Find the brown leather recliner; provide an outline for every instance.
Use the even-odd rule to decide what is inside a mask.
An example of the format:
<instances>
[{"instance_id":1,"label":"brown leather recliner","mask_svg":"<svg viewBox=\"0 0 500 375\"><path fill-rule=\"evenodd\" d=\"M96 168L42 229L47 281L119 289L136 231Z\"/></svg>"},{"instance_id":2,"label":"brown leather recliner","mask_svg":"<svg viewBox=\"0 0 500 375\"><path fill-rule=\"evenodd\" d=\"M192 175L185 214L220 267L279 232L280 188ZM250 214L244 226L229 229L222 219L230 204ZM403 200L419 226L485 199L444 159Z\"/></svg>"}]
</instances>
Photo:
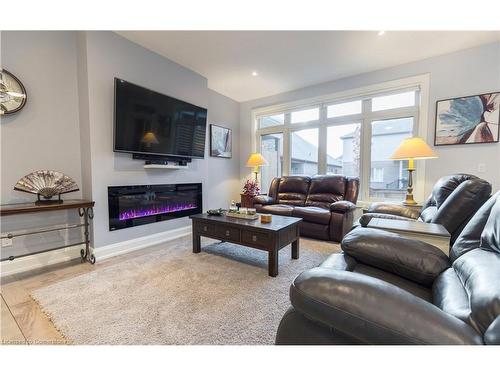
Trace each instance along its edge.
<instances>
[{"instance_id":1,"label":"brown leather recliner","mask_svg":"<svg viewBox=\"0 0 500 375\"><path fill-rule=\"evenodd\" d=\"M324 240L341 241L345 234L351 229L353 221L353 213L356 207L359 189L359 179L355 177L348 177L341 175L317 175L312 177L304 176L287 176L272 179L268 196L258 196L254 198L254 205L258 213L267 213L277 215L298 217L303 219L300 227L301 235Z\"/></svg>"}]
</instances>

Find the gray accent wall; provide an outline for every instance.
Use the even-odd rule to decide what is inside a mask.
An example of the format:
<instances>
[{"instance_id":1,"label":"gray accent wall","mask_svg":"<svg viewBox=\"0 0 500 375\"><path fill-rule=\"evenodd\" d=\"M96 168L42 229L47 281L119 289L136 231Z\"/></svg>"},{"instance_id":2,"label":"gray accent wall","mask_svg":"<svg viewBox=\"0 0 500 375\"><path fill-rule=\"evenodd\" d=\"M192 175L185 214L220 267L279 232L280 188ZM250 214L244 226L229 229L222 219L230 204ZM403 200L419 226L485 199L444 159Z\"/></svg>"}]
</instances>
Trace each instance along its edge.
<instances>
[{"instance_id":1,"label":"gray accent wall","mask_svg":"<svg viewBox=\"0 0 500 375\"><path fill-rule=\"evenodd\" d=\"M34 196L13 190L15 183L26 174L41 169L50 169L62 172L70 176L81 186L81 163L79 118L77 84L77 57L76 34L72 32L10 32L2 31L1 36L1 66L20 79L26 88L28 96L27 104L20 112L0 118L1 124L1 200L2 204L34 200ZM81 191L66 195L71 198L81 198Z\"/></svg>"},{"instance_id":2,"label":"gray accent wall","mask_svg":"<svg viewBox=\"0 0 500 375\"><path fill-rule=\"evenodd\" d=\"M252 151L250 140L254 137L251 120L252 109L339 92L397 79L430 73L430 97L428 119L427 143L434 145L435 107L437 100L469 95L500 91L500 43L493 43L386 69L328 82L268 97L246 102L240 103L240 120L241 160L245 160ZM425 195L429 194L435 181L441 176L461 172L474 174L491 182L495 190L500 189L500 143L487 144L465 145L433 147L440 158L426 162ZM250 175L249 169L242 164L240 168L241 182ZM479 163L484 163L486 167L484 173L478 170Z\"/></svg>"},{"instance_id":3,"label":"gray accent wall","mask_svg":"<svg viewBox=\"0 0 500 375\"><path fill-rule=\"evenodd\" d=\"M37 196L13 190L15 183L22 177L30 172L42 169L57 170L73 178L82 187L81 158L77 80L77 56L76 33L55 31L37 32L15 32L1 31L1 66L9 71L21 80L27 91L28 101L21 111L12 115L0 117L1 153L1 204L35 201ZM69 231L54 232L15 238L12 247L2 248L2 257L13 256L34 252L43 249L82 241L82 233L80 229L73 229ZM73 223L80 219L75 211L48 212L42 216L33 214L2 217L0 222L2 233L20 229L54 225L66 221ZM82 197L82 190L64 195L66 199Z\"/></svg>"},{"instance_id":4,"label":"gray accent wall","mask_svg":"<svg viewBox=\"0 0 500 375\"><path fill-rule=\"evenodd\" d=\"M107 186L199 182L203 184L204 209L227 206L230 199L236 199L239 192L239 103L207 88L206 78L111 32L2 32L2 66L16 74L27 87L29 97L27 106L19 113L1 123L2 144L2 204L34 200L34 196L12 191L12 187L19 177L33 170L43 168L59 170L75 178L81 190L65 197L94 199L96 203L93 224L93 246L97 248L190 225L189 218L183 218L110 232L108 228ZM113 124L114 76L191 103L208 108L207 135L205 159L193 160L187 170L145 170L143 161L132 160L132 155L113 153ZM210 158L209 153L209 123L214 123L233 129L233 159ZM29 217L29 227L45 225L48 216ZM2 226L10 231L23 220L2 220ZM32 250L32 242L20 243L15 239L15 245L23 248L17 253ZM64 243L65 237L57 233L52 241ZM57 216L49 222L57 222Z\"/></svg>"}]
</instances>

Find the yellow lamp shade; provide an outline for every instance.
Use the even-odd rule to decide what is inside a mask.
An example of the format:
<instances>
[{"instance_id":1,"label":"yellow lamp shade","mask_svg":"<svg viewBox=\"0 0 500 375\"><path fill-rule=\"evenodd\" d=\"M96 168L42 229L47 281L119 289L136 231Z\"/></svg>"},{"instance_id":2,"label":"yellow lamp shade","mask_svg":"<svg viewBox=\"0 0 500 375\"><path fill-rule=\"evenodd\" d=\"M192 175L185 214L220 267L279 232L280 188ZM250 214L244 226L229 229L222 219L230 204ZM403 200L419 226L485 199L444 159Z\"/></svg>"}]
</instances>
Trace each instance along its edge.
<instances>
[{"instance_id":1,"label":"yellow lamp shade","mask_svg":"<svg viewBox=\"0 0 500 375\"><path fill-rule=\"evenodd\" d=\"M248 167L252 167L267 166L268 164L267 160L259 153L252 153L246 163L247 168Z\"/></svg>"},{"instance_id":2,"label":"yellow lamp shade","mask_svg":"<svg viewBox=\"0 0 500 375\"><path fill-rule=\"evenodd\" d=\"M394 152L390 159L397 160L424 159L437 158L438 156L422 138L418 137L414 137L405 139Z\"/></svg>"}]
</instances>

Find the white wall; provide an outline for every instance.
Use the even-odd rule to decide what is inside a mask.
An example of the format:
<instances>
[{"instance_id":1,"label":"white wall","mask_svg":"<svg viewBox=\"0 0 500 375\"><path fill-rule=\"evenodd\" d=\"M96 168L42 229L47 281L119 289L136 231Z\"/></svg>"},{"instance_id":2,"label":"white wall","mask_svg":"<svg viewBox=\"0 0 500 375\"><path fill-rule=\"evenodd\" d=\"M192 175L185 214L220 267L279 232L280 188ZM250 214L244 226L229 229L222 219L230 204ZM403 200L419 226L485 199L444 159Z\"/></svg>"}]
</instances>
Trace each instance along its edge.
<instances>
[{"instance_id":1,"label":"white wall","mask_svg":"<svg viewBox=\"0 0 500 375\"><path fill-rule=\"evenodd\" d=\"M428 120L428 140L429 145L434 145L435 107L436 100L496 91L500 91L500 43L494 43L445 55L365 74L320 84L264 98L246 102L240 104L240 122L241 160L245 159L252 152L251 141L254 136L251 121L251 109L258 108L358 88L369 85L426 73L430 73L430 98ZM426 166L425 187L425 195L429 193L435 181L443 175L461 172L474 174L491 182L495 190L500 189L500 143L490 144L465 145L434 147L440 159L428 161ZM242 165L240 171L240 179L244 180L251 172ZM478 172L478 163L486 164L486 172Z\"/></svg>"}]
</instances>

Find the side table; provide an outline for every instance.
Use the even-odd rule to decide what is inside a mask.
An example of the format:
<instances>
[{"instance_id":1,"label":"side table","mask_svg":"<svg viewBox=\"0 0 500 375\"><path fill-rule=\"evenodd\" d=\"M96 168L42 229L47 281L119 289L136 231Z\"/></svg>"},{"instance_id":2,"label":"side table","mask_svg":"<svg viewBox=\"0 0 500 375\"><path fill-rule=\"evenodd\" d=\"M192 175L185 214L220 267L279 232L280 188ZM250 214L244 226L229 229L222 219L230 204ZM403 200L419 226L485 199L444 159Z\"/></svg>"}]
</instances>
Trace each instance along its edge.
<instances>
[{"instance_id":1,"label":"side table","mask_svg":"<svg viewBox=\"0 0 500 375\"><path fill-rule=\"evenodd\" d=\"M419 240L430 244L438 248L449 257L450 239L451 237L449 232L441 224L425 223L418 221L395 220L387 219L373 218L367 225L368 228L379 229L391 232L396 233L406 238Z\"/></svg>"}]
</instances>

